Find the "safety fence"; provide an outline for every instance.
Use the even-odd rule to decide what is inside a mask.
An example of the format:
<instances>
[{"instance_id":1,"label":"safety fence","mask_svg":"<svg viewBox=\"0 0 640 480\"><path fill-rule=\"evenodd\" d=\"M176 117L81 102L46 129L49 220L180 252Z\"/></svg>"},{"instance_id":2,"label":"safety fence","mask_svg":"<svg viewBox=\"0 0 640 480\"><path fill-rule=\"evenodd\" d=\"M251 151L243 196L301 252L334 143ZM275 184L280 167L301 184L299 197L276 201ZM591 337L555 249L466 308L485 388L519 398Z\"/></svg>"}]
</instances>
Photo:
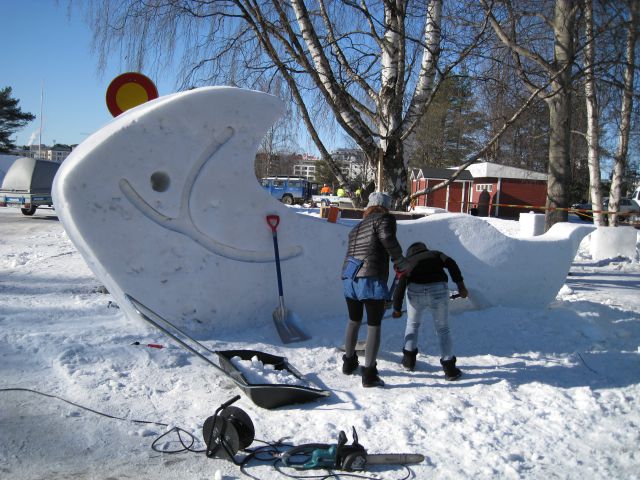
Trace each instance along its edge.
<instances>
[{"instance_id":1,"label":"safety fence","mask_svg":"<svg viewBox=\"0 0 640 480\"><path fill-rule=\"evenodd\" d=\"M640 211L630 212L614 212L606 210L580 209L574 208L552 207L529 205L503 204L498 204L490 203L488 207L490 213L494 207L503 207L540 210L543 212L550 211L566 211L569 213L574 213L581 217L581 218L592 219L594 213L599 213L606 216L616 214L619 218L626 223L636 227L640 226Z\"/></svg>"},{"instance_id":2,"label":"safety fence","mask_svg":"<svg viewBox=\"0 0 640 480\"><path fill-rule=\"evenodd\" d=\"M489 207L506 207L528 209L537 209L545 211L566 211L570 213L586 212L606 214L611 214L615 213L620 216L628 216L639 215L640 211L636 212L615 212L604 210L579 209L575 208L549 207L529 205L503 204L489 204Z\"/></svg>"}]
</instances>

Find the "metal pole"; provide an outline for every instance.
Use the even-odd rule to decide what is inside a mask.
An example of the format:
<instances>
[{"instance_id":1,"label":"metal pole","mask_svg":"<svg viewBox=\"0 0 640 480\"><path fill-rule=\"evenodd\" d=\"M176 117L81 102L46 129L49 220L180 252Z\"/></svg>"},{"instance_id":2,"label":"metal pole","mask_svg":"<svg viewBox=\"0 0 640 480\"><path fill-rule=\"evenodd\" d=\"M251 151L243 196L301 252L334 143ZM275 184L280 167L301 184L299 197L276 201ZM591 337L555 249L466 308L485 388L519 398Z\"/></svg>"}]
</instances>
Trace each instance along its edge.
<instances>
[{"instance_id":1,"label":"metal pole","mask_svg":"<svg viewBox=\"0 0 640 480\"><path fill-rule=\"evenodd\" d=\"M42 154L41 150L42 146L42 126L43 118L42 120L43 104L43 99L44 81L42 81L41 83L41 87L40 118L39 138L39 142L38 155L39 159L42 159Z\"/></svg>"}]
</instances>

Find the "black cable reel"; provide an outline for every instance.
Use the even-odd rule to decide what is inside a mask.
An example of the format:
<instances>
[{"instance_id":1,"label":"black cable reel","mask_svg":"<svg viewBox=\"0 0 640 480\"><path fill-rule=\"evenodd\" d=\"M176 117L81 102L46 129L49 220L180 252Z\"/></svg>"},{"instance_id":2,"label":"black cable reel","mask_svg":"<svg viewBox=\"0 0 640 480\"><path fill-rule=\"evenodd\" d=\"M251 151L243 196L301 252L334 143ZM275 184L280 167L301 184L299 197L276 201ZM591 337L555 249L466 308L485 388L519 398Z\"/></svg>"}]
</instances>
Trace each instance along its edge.
<instances>
[{"instance_id":1,"label":"black cable reel","mask_svg":"<svg viewBox=\"0 0 640 480\"><path fill-rule=\"evenodd\" d=\"M207 447L206 452L206 456L210 458L219 458L232 461L237 464L235 457L236 453L249 447L255 438L255 429L252 420L246 412L239 408L231 405L241 398L239 394L230 400L224 403L215 411L214 415L207 418L204 423L203 428L203 438Z\"/></svg>"}]
</instances>

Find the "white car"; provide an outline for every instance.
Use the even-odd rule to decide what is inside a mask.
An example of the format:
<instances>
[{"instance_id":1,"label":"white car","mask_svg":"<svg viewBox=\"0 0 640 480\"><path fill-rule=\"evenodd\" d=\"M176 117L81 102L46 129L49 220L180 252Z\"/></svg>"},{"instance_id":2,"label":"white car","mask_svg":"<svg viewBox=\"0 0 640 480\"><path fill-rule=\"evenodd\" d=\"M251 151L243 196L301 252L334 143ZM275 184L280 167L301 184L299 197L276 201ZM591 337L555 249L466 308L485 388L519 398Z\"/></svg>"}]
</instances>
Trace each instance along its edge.
<instances>
[{"instance_id":1,"label":"white car","mask_svg":"<svg viewBox=\"0 0 640 480\"><path fill-rule=\"evenodd\" d=\"M340 207L351 208L355 207L351 198L349 197L340 197L336 195L313 195L312 198L313 202L321 206L326 206L335 205Z\"/></svg>"},{"instance_id":2,"label":"white car","mask_svg":"<svg viewBox=\"0 0 640 480\"><path fill-rule=\"evenodd\" d=\"M622 214L619 218L623 221L635 221L640 215L640 208L631 198L625 197L620 199L618 208L618 212ZM603 210L608 212L609 206L609 197L603 199Z\"/></svg>"}]
</instances>

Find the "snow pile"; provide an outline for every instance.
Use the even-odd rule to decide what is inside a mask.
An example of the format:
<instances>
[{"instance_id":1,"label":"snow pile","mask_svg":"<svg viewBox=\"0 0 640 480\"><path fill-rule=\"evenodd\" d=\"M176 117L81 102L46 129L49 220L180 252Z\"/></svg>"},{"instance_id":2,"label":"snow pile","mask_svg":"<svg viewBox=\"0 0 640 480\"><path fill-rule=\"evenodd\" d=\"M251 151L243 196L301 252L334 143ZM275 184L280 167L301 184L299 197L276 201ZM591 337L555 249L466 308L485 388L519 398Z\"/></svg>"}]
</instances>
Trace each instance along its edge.
<instances>
[{"instance_id":1,"label":"snow pile","mask_svg":"<svg viewBox=\"0 0 640 480\"><path fill-rule=\"evenodd\" d=\"M243 375L249 384L275 384L310 387L309 382L297 377L285 369L276 369L273 364L266 364L259 360L257 356L252 357L249 361L236 356L231 358L232 363Z\"/></svg>"}]
</instances>

